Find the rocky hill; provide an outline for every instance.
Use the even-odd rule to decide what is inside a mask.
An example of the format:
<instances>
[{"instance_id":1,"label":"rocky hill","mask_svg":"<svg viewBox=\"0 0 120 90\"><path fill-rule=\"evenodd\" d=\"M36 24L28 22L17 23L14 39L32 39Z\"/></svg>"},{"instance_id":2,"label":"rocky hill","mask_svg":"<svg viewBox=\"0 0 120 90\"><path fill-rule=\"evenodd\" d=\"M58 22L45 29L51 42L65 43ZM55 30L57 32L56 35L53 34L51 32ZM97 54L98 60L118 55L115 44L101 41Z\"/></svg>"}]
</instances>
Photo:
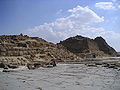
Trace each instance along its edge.
<instances>
[{"instance_id":1,"label":"rocky hill","mask_svg":"<svg viewBox=\"0 0 120 90\"><path fill-rule=\"evenodd\" d=\"M109 55L116 56L117 54L118 53L114 50L116 49L114 49L108 45L106 41L101 37L96 37L94 40L97 44L99 48L99 50L103 51L104 53Z\"/></svg>"},{"instance_id":2,"label":"rocky hill","mask_svg":"<svg viewBox=\"0 0 120 90\"><path fill-rule=\"evenodd\" d=\"M102 37L96 37L95 39L91 39L86 37L83 37L78 35L74 37L71 37L65 40L60 42L60 43L57 44L59 45L63 45L66 49L75 54L83 58L89 58L93 57L93 58L97 57L101 57L116 56L117 54L117 52L111 47L110 47Z\"/></svg>"},{"instance_id":3,"label":"rocky hill","mask_svg":"<svg viewBox=\"0 0 120 90\"><path fill-rule=\"evenodd\" d=\"M79 57L69 51L62 46L60 45L56 45L52 43L46 41L41 38L35 37L30 37L26 35L22 35L23 34L19 35L4 35L0 36L0 61L1 63L14 64L25 65L23 64L34 62L49 62L49 61L54 59L54 60L62 62L65 62L65 60L75 60L79 59Z\"/></svg>"}]
</instances>

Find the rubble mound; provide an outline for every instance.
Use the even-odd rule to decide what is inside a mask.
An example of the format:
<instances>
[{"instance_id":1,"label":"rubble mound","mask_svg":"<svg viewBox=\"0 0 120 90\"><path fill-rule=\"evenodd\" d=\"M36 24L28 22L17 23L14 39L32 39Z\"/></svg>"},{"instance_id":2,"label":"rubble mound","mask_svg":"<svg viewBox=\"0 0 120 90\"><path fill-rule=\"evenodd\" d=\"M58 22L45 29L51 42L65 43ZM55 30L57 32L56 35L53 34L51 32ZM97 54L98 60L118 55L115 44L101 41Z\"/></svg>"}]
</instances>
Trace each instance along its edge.
<instances>
[{"instance_id":1,"label":"rubble mound","mask_svg":"<svg viewBox=\"0 0 120 90\"><path fill-rule=\"evenodd\" d=\"M98 37L94 39L91 39L87 37L83 37L83 36L78 35L74 37L71 37L63 41L59 41L61 42L57 44L59 45L59 44L64 46L66 49L75 54L83 58L90 58L103 57L116 56L117 54L117 52L111 47L110 47L102 37Z\"/></svg>"},{"instance_id":2,"label":"rubble mound","mask_svg":"<svg viewBox=\"0 0 120 90\"><path fill-rule=\"evenodd\" d=\"M66 60L77 60L79 57L69 51L63 47L64 46L54 44L50 42L45 41L44 39L36 37L30 37L26 35L22 35L23 34L19 35L4 35L0 36L0 63L15 64L19 65L23 65L27 63L40 62L47 62L47 63L54 59L57 62L64 62Z\"/></svg>"}]
</instances>

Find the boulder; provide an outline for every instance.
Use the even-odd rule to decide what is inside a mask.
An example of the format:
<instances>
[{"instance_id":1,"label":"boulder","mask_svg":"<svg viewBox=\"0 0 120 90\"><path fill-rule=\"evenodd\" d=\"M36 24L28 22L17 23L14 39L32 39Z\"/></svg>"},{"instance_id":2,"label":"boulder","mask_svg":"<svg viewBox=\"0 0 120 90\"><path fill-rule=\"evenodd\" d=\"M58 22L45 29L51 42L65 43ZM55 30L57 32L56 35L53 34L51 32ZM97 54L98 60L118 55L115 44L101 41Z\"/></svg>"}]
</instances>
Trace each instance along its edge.
<instances>
[{"instance_id":1,"label":"boulder","mask_svg":"<svg viewBox=\"0 0 120 90\"><path fill-rule=\"evenodd\" d=\"M5 68L6 65L4 63L0 63L0 68Z\"/></svg>"},{"instance_id":2,"label":"boulder","mask_svg":"<svg viewBox=\"0 0 120 90\"><path fill-rule=\"evenodd\" d=\"M34 64L27 64L27 68L30 70L36 69L35 68Z\"/></svg>"},{"instance_id":3,"label":"boulder","mask_svg":"<svg viewBox=\"0 0 120 90\"><path fill-rule=\"evenodd\" d=\"M20 67L17 65L8 65L8 67L14 69Z\"/></svg>"}]
</instances>

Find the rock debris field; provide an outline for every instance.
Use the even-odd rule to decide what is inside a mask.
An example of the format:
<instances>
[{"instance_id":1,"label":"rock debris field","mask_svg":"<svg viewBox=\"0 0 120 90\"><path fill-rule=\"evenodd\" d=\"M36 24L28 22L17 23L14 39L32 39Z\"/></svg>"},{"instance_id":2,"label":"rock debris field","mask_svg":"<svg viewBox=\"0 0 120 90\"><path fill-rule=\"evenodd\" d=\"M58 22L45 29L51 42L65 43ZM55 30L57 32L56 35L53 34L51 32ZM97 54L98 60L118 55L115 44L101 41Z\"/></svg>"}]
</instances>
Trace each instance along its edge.
<instances>
[{"instance_id":1,"label":"rock debris field","mask_svg":"<svg viewBox=\"0 0 120 90\"><path fill-rule=\"evenodd\" d=\"M51 68L44 68L40 67L39 69L32 70L28 70L26 69L21 71L11 72L0 72L0 90L120 90L120 71L115 69L98 66L96 67L89 67L83 64L58 64L57 67Z\"/></svg>"}]
</instances>

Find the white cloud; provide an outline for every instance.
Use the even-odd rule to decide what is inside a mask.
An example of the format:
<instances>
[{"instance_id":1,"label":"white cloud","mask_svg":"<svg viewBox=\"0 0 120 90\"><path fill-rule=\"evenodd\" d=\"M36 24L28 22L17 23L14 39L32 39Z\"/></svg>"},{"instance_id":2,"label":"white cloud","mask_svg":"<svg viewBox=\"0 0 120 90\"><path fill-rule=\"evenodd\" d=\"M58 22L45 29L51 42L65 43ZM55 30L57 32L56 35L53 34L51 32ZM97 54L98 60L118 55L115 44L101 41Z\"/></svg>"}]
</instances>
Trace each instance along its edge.
<instances>
[{"instance_id":1,"label":"white cloud","mask_svg":"<svg viewBox=\"0 0 120 90\"><path fill-rule=\"evenodd\" d=\"M68 10L68 12L71 12L71 15L67 18L70 19L73 21L79 22L83 24L84 22L84 24L88 24L96 22L100 22L104 21L103 17L99 17L97 14L87 7L84 7L78 6L72 9Z\"/></svg>"},{"instance_id":2,"label":"white cloud","mask_svg":"<svg viewBox=\"0 0 120 90\"><path fill-rule=\"evenodd\" d=\"M97 36L102 36L107 39L107 40L110 44L116 48L120 47L116 45L115 42L115 41L119 40L119 41L119 45L120 43L119 37L120 39L120 34L114 33L116 32L107 31L104 29L100 27L98 28L96 28L92 26L89 26L94 23L99 23L104 21L104 18L99 16L93 11L87 7L84 7L78 6L74 8L67 11L71 14L68 16L63 18L59 18L55 20L56 21L50 23L46 23L42 25L38 26L35 26L35 27L28 30L27 30L25 34L27 34L33 36L38 36L52 42L60 42L58 41L63 40L71 36L80 35L87 36L93 38ZM114 41L111 40L115 39L114 40ZM115 43L112 43L113 42ZM120 48L119 49L120 51Z\"/></svg>"},{"instance_id":3,"label":"white cloud","mask_svg":"<svg viewBox=\"0 0 120 90\"><path fill-rule=\"evenodd\" d=\"M112 2L99 2L95 4L95 7L102 9L107 10L115 9L115 7Z\"/></svg>"},{"instance_id":4,"label":"white cloud","mask_svg":"<svg viewBox=\"0 0 120 90\"><path fill-rule=\"evenodd\" d=\"M95 5L95 7L105 10L115 10L120 9L120 1L118 0L112 0L112 2L97 2Z\"/></svg>"}]
</instances>

